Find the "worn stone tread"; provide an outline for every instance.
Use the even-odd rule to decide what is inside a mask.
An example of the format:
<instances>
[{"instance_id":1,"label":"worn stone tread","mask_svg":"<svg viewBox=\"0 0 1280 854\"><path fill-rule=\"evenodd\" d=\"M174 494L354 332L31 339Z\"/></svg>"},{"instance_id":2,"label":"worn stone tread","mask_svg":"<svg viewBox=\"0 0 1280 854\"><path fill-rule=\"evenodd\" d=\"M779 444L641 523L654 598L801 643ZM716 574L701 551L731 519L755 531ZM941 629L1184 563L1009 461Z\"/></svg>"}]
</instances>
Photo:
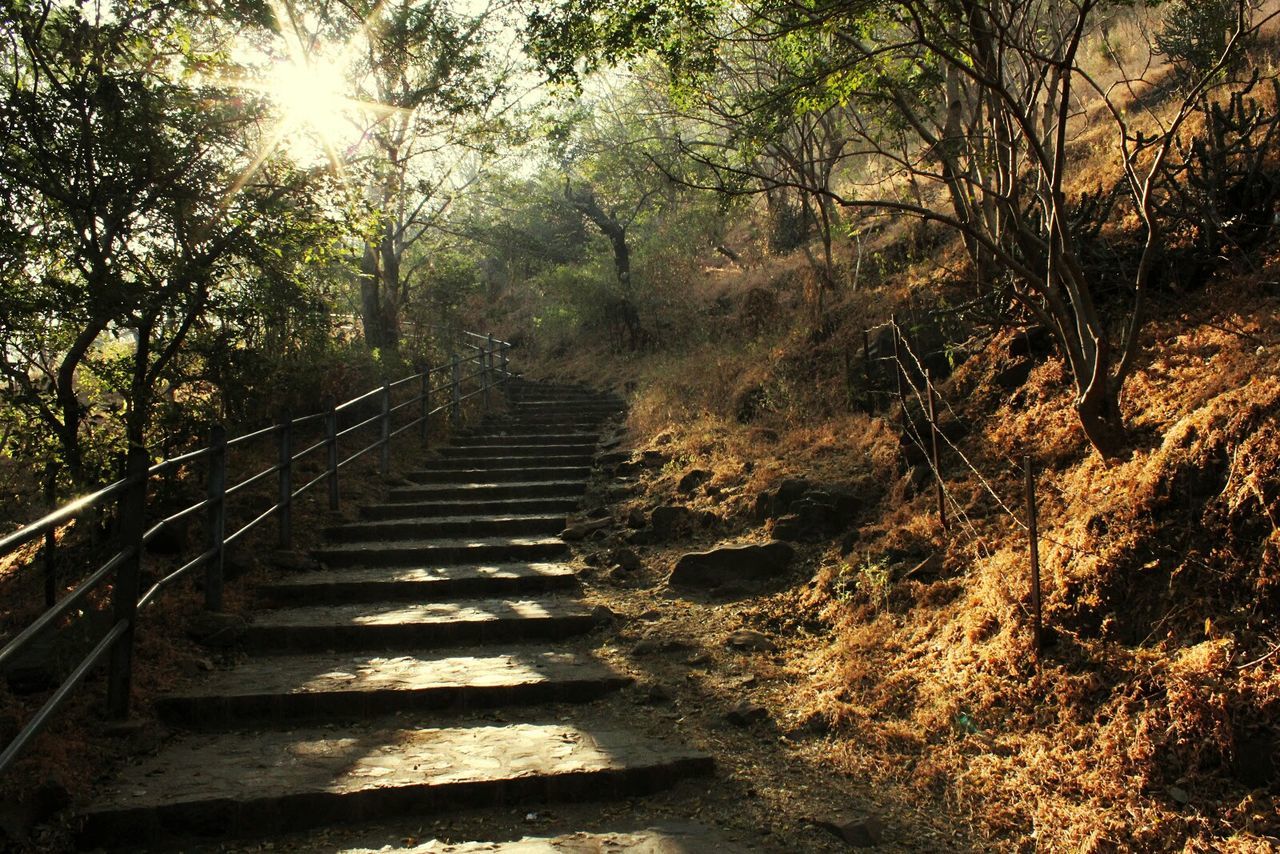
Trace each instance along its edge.
<instances>
[{"instance_id":1,"label":"worn stone tread","mask_svg":"<svg viewBox=\"0 0 1280 854\"><path fill-rule=\"evenodd\" d=\"M325 534L333 540L343 542L366 541L381 538L422 538L440 536L453 537L515 535L527 536L561 531L566 523L565 513L514 514L484 514L453 516L427 516L372 520L347 523L327 529Z\"/></svg>"},{"instance_id":2,"label":"worn stone tread","mask_svg":"<svg viewBox=\"0 0 1280 854\"><path fill-rule=\"evenodd\" d=\"M463 595L479 596L489 589L496 595L513 591L573 586L576 581L576 572L570 565L550 562L501 563L392 568L370 567L319 570L287 577L260 587L260 592L274 601L291 601L332 596L373 598L400 598L410 596L423 600Z\"/></svg>"},{"instance_id":3,"label":"worn stone tread","mask_svg":"<svg viewBox=\"0 0 1280 854\"><path fill-rule=\"evenodd\" d=\"M265 657L248 661L230 670L214 672L187 689L164 697L159 701L160 712L168 719L191 724L208 724L253 717L278 717L352 713L375 714L405 708L464 708L522 702L572 701L595 698L632 681L593 656L571 652L557 652L535 647L519 647L499 653L482 648L455 650L437 655L417 654L388 656L331 654Z\"/></svg>"},{"instance_id":4,"label":"worn stone tread","mask_svg":"<svg viewBox=\"0 0 1280 854\"><path fill-rule=\"evenodd\" d=\"M577 496L555 497L544 497L479 500L405 501L363 505L360 509L362 516L370 520L397 518L437 518L471 514L510 515L555 513L564 517L580 505L581 499Z\"/></svg>"},{"instance_id":5,"label":"worn stone tread","mask_svg":"<svg viewBox=\"0 0 1280 854\"><path fill-rule=\"evenodd\" d=\"M731 843L705 828L689 826L678 828L662 827L630 832L604 833L577 833L555 837L526 837L518 840L499 842L444 843L436 840L411 847L392 849L344 849L338 854L710 854L743 854L747 850Z\"/></svg>"},{"instance_id":6,"label":"worn stone tread","mask_svg":"<svg viewBox=\"0 0 1280 854\"><path fill-rule=\"evenodd\" d=\"M546 596L515 599L478 599L447 602L382 602L295 607L260 612L247 629L246 642L256 649L332 649L375 648L390 643L417 644L463 643L526 637L563 637L590 630L596 621L591 610L577 600Z\"/></svg>"},{"instance_id":7,"label":"worn stone tread","mask_svg":"<svg viewBox=\"0 0 1280 854\"><path fill-rule=\"evenodd\" d=\"M647 793L683 777L711 772L712 760L701 752L651 741L626 732L594 731L564 723L445 728L351 728L184 735L172 741L156 755L126 769L86 812L82 843L108 836L118 841L166 835L261 833L397 814L512 803L530 799L593 799Z\"/></svg>"},{"instance_id":8,"label":"worn stone tread","mask_svg":"<svg viewBox=\"0 0 1280 854\"><path fill-rule=\"evenodd\" d=\"M408 539L388 541L341 543L314 550L313 555L322 563L332 567L385 564L389 566L431 563L466 563L490 560L500 561L531 560L559 557L567 552L565 545L557 536L520 536L488 537L478 536L460 538Z\"/></svg>"},{"instance_id":9,"label":"worn stone tread","mask_svg":"<svg viewBox=\"0 0 1280 854\"><path fill-rule=\"evenodd\" d=\"M429 499L438 497L451 499L460 498L472 499L491 495L505 497L544 497L549 495L561 497L580 497L585 491L586 485L584 480L560 479L559 480L515 481L496 483L432 484L421 484L409 487L396 487L389 491L389 498L393 501Z\"/></svg>"}]
</instances>

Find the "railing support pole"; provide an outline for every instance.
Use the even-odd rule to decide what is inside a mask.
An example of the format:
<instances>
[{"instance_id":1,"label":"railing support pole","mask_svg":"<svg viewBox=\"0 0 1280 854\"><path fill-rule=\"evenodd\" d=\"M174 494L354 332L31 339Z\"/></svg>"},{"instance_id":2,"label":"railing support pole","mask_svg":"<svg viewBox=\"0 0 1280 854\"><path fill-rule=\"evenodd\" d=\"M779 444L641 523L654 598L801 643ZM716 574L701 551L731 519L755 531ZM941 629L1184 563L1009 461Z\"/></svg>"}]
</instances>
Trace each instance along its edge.
<instances>
[{"instance_id":1,"label":"railing support pole","mask_svg":"<svg viewBox=\"0 0 1280 854\"><path fill-rule=\"evenodd\" d=\"M509 364L509 354L510 344L504 341L501 346L501 359L502 381L505 390L510 384Z\"/></svg>"},{"instance_id":2,"label":"railing support pole","mask_svg":"<svg viewBox=\"0 0 1280 854\"><path fill-rule=\"evenodd\" d=\"M420 434L421 442L424 448L428 447L429 443L430 384L431 371L424 363L421 381L420 404Z\"/></svg>"},{"instance_id":3,"label":"railing support pole","mask_svg":"<svg viewBox=\"0 0 1280 854\"><path fill-rule=\"evenodd\" d=\"M494 340L493 335L489 333L484 354L484 363L482 368L484 380L484 402L486 414L492 410L491 389L494 383Z\"/></svg>"},{"instance_id":4,"label":"railing support pole","mask_svg":"<svg viewBox=\"0 0 1280 854\"><path fill-rule=\"evenodd\" d=\"M121 500L120 510L122 543L120 548L128 554L118 569L113 583L112 604L114 623L125 621L128 627L112 649L109 663L107 709L110 718L125 719L129 713L132 676L132 658L137 606L140 590L141 567L149 458L144 446L130 447L126 460L125 477L136 482L130 485Z\"/></svg>"},{"instance_id":5,"label":"railing support pole","mask_svg":"<svg viewBox=\"0 0 1280 854\"><path fill-rule=\"evenodd\" d=\"M293 452L292 433L292 415L286 411L282 416L279 431L278 462L279 468L278 517L279 549L288 550L292 547L292 456Z\"/></svg>"},{"instance_id":6,"label":"railing support pole","mask_svg":"<svg viewBox=\"0 0 1280 854\"><path fill-rule=\"evenodd\" d=\"M451 355L451 396L450 415L451 423L455 427L460 423L461 413L461 364L456 353Z\"/></svg>"},{"instance_id":7,"label":"railing support pole","mask_svg":"<svg viewBox=\"0 0 1280 854\"><path fill-rule=\"evenodd\" d=\"M1030 455L1025 455L1024 460L1024 479L1029 545L1031 598L1033 622L1033 647L1037 671L1039 670L1043 643L1043 624L1041 598L1041 585L1038 546L1038 530L1037 507L1034 472Z\"/></svg>"},{"instance_id":8,"label":"railing support pole","mask_svg":"<svg viewBox=\"0 0 1280 854\"><path fill-rule=\"evenodd\" d=\"M226 456L226 433L223 425L214 425L211 431L207 496L209 500L207 515L207 539L208 549L212 554L206 566L205 583L205 610L216 612L221 610L223 598L225 521L226 517L225 496L227 467Z\"/></svg>"},{"instance_id":9,"label":"railing support pole","mask_svg":"<svg viewBox=\"0 0 1280 854\"><path fill-rule=\"evenodd\" d=\"M945 500L945 492L940 465L939 442L939 433L936 416L935 397L935 391L930 371L926 369L925 374L925 382L927 397L931 444L930 448L932 465L934 470L936 496L940 525L945 532L948 528L948 523Z\"/></svg>"},{"instance_id":10,"label":"railing support pole","mask_svg":"<svg viewBox=\"0 0 1280 854\"><path fill-rule=\"evenodd\" d=\"M391 390L389 384L384 384L381 393L381 416L380 423L381 427L380 446L380 475L385 478L389 474L390 460L391 406Z\"/></svg>"},{"instance_id":11,"label":"railing support pole","mask_svg":"<svg viewBox=\"0 0 1280 854\"><path fill-rule=\"evenodd\" d=\"M50 529L44 536L42 556L45 607L49 608L56 604L57 596L56 532ZM45 469L44 496L47 505L51 511L55 509L56 493L56 469L54 463L47 463Z\"/></svg>"},{"instance_id":12,"label":"railing support pole","mask_svg":"<svg viewBox=\"0 0 1280 854\"><path fill-rule=\"evenodd\" d=\"M339 505L338 456L337 433L338 416L334 403L331 400L325 420L327 463L328 502L330 511L338 511Z\"/></svg>"}]
</instances>

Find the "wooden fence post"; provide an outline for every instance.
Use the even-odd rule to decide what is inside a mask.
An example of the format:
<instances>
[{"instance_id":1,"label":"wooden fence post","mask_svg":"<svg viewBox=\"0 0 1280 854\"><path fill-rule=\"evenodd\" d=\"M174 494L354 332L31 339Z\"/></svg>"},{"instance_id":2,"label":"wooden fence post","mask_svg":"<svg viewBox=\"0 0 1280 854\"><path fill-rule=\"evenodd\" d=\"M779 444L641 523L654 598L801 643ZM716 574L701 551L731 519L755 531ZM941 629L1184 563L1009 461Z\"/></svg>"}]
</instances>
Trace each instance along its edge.
<instances>
[{"instance_id":1,"label":"wooden fence post","mask_svg":"<svg viewBox=\"0 0 1280 854\"><path fill-rule=\"evenodd\" d=\"M227 469L225 428L221 425L214 425L211 430L207 496L209 503L207 508L206 523L208 551L212 553L206 565L205 582L205 609L214 612L221 611L223 598L224 545L226 512L225 499Z\"/></svg>"},{"instance_id":2,"label":"wooden fence post","mask_svg":"<svg viewBox=\"0 0 1280 854\"><path fill-rule=\"evenodd\" d=\"M390 458L391 410L391 390L389 384L384 384L381 395L380 468L381 477L385 477L389 474Z\"/></svg>"},{"instance_id":3,"label":"wooden fence post","mask_svg":"<svg viewBox=\"0 0 1280 854\"><path fill-rule=\"evenodd\" d=\"M926 368L925 375L925 382L928 406L928 415L931 431L931 460L935 475L936 496L938 508L939 521L944 532L948 529L948 523L945 500L945 492L940 465L939 442L939 432L936 419L935 392L930 371Z\"/></svg>"},{"instance_id":4,"label":"wooden fence post","mask_svg":"<svg viewBox=\"0 0 1280 854\"><path fill-rule=\"evenodd\" d=\"M292 545L292 456L293 452L292 431L293 426L291 413L287 411L282 415L279 432L278 457L278 547L283 550L289 550Z\"/></svg>"},{"instance_id":5,"label":"wooden fence post","mask_svg":"<svg viewBox=\"0 0 1280 854\"><path fill-rule=\"evenodd\" d=\"M129 712L132 677L132 657L138 597L140 593L142 555L149 455L144 447L130 447L126 460L125 477L131 481L120 503L121 546L126 555L116 573L112 590L112 610L115 623L125 622L127 627L112 649L109 666L107 709L110 718L125 719Z\"/></svg>"},{"instance_id":6,"label":"wooden fence post","mask_svg":"<svg viewBox=\"0 0 1280 854\"><path fill-rule=\"evenodd\" d=\"M337 435L338 416L335 406L331 399L325 419L325 427L327 458L328 501L330 511L337 511L339 507L338 454Z\"/></svg>"},{"instance_id":7,"label":"wooden fence post","mask_svg":"<svg viewBox=\"0 0 1280 854\"><path fill-rule=\"evenodd\" d=\"M1024 474L1029 544L1031 601L1033 616L1033 646L1037 671L1039 670L1043 644L1043 624L1041 598L1041 585L1038 546L1038 530L1037 507L1033 466L1030 455L1024 455Z\"/></svg>"}]
</instances>

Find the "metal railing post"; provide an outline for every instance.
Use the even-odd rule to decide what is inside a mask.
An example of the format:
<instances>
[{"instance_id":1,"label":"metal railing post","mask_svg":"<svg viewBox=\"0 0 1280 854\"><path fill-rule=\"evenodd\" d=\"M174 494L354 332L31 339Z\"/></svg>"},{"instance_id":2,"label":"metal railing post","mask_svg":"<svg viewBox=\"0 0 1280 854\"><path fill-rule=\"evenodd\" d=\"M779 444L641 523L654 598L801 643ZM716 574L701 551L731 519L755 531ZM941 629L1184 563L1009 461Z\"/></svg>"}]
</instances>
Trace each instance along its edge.
<instances>
[{"instance_id":1,"label":"metal railing post","mask_svg":"<svg viewBox=\"0 0 1280 854\"><path fill-rule=\"evenodd\" d=\"M331 399L325 419L325 428L327 459L328 502L330 511L337 511L339 507L339 498L337 428L338 421L336 408Z\"/></svg>"},{"instance_id":2,"label":"metal railing post","mask_svg":"<svg viewBox=\"0 0 1280 854\"><path fill-rule=\"evenodd\" d=\"M279 537L278 544L280 549L287 550L292 547L292 444L292 415L286 411L282 416L279 433L278 456L279 475L278 486L278 531Z\"/></svg>"},{"instance_id":3,"label":"metal railing post","mask_svg":"<svg viewBox=\"0 0 1280 854\"><path fill-rule=\"evenodd\" d=\"M461 413L461 364L456 353L451 355L451 393L450 416L452 425L456 427L460 423Z\"/></svg>"},{"instance_id":4,"label":"metal railing post","mask_svg":"<svg viewBox=\"0 0 1280 854\"><path fill-rule=\"evenodd\" d=\"M505 389L509 385L510 377L508 369L509 361L509 354L510 344L504 341L501 346L501 354L500 361L502 373L502 381Z\"/></svg>"},{"instance_id":5,"label":"metal railing post","mask_svg":"<svg viewBox=\"0 0 1280 854\"><path fill-rule=\"evenodd\" d=\"M380 475L385 477L389 474L390 460L391 404L391 390L389 384L384 384L381 391L380 448Z\"/></svg>"},{"instance_id":6,"label":"metal railing post","mask_svg":"<svg viewBox=\"0 0 1280 854\"><path fill-rule=\"evenodd\" d=\"M424 448L429 446L430 382L431 373L428 366L424 365L421 382L420 401L420 434L421 442Z\"/></svg>"},{"instance_id":7,"label":"metal railing post","mask_svg":"<svg viewBox=\"0 0 1280 854\"><path fill-rule=\"evenodd\" d=\"M130 447L126 461L125 478L136 481L130 485L121 500L120 511L121 521L122 549L127 555L116 572L112 591L112 610L115 624L125 621L127 627L112 649L109 666L107 709L109 717L120 719L126 718L129 712L132 676L133 640L140 587L141 567L149 458L145 447Z\"/></svg>"},{"instance_id":8,"label":"metal railing post","mask_svg":"<svg viewBox=\"0 0 1280 854\"><path fill-rule=\"evenodd\" d=\"M56 531L51 529L44 535L42 551L42 561L44 588L44 598L46 608L52 607L57 601ZM48 463L45 468L44 497L47 504L51 509L55 509L56 493L56 469L53 463Z\"/></svg>"},{"instance_id":9,"label":"metal railing post","mask_svg":"<svg viewBox=\"0 0 1280 854\"><path fill-rule=\"evenodd\" d=\"M491 389L493 383L493 362L494 340L491 333L487 338L487 342L483 354L482 374L484 383L484 402L486 414L492 410Z\"/></svg>"},{"instance_id":10,"label":"metal railing post","mask_svg":"<svg viewBox=\"0 0 1280 854\"><path fill-rule=\"evenodd\" d=\"M225 502L226 476L226 433L223 425L214 425L211 430L207 495L209 502L207 510L207 539L208 549L212 554L206 565L205 582L205 608L209 611L220 611L222 607L223 593L224 548L226 511Z\"/></svg>"}]
</instances>

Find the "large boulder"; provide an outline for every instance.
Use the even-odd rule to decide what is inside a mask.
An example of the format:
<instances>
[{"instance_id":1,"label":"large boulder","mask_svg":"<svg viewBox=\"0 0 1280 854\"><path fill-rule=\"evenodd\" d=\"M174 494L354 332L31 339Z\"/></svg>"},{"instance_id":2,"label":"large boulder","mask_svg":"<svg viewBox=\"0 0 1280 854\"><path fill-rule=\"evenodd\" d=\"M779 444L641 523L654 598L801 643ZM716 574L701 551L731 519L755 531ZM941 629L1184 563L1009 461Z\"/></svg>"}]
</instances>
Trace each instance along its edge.
<instances>
[{"instance_id":1,"label":"large boulder","mask_svg":"<svg viewBox=\"0 0 1280 854\"><path fill-rule=\"evenodd\" d=\"M795 556L795 550L790 544L776 540L762 544L749 544L717 547L708 551L687 553L678 559L668 580L668 585L674 587L715 589L719 587L758 583L774 579L788 568Z\"/></svg>"}]
</instances>

